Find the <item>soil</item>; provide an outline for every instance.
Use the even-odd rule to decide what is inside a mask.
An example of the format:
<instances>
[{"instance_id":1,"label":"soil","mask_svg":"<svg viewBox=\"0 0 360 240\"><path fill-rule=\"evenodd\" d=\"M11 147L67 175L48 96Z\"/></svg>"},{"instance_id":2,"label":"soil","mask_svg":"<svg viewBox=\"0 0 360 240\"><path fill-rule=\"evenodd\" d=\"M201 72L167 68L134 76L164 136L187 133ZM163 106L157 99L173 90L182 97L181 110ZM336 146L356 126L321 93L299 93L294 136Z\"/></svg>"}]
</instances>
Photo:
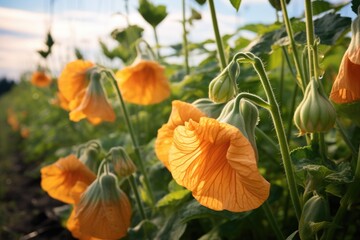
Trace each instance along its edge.
<instances>
[{"instance_id":1,"label":"soil","mask_svg":"<svg viewBox=\"0 0 360 240\"><path fill-rule=\"evenodd\" d=\"M1 226L0 233L0 239L7 240L17 239L24 240L41 240L74 239L69 231L61 225L61 220L57 212L67 207L66 205L49 197L40 187L40 182L39 163L26 163L23 156L18 151L14 151L11 155L0 161L0 180L2 183L0 186L0 222Z\"/></svg>"}]
</instances>

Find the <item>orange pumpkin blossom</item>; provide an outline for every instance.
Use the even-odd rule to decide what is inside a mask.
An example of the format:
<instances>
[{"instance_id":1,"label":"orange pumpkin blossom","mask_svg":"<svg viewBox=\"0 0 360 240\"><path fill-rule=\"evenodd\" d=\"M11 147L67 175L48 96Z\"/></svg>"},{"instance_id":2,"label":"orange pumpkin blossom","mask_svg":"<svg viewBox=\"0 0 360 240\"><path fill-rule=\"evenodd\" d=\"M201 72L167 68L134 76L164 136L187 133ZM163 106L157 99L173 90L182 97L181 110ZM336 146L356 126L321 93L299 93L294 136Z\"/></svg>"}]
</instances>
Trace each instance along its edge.
<instances>
[{"instance_id":1,"label":"orange pumpkin blossom","mask_svg":"<svg viewBox=\"0 0 360 240\"><path fill-rule=\"evenodd\" d=\"M72 189L77 182L79 181L83 182L88 185L96 179L96 175L89 169L74 155L70 155L64 158L61 158L53 164L46 166L41 169L41 185L42 189L46 191L49 195L55 199L62 201L66 203L74 203L74 200L71 194Z\"/></svg>"},{"instance_id":2,"label":"orange pumpkin blossom","mask_svg":"<svg viewBox=\"0 0 360 240\"><path fill-rule=\"evenodd\" d=\"M199 122L190 120L183 126L178 126L174 132L173 143L171 146L169 154L169 166L174 179L181 185L192 191L193 196L203 205L214 210L227 210L235 212L241 212L251 210L257 208L268 198L269 194L270 184L259 173L253 148L249 142L236 127L225 123L221 123L212 118L202 117Z\"/></svg>"},{"instance_id":3,"label":"orange pumpkin blossom","mask_svg":"<svg viewBox=\"0 0 360 240\"><path fill-rule=\"evenodd\" d=\"M126 67L116 73L116 76L118 80L118 85L125 101L136 104L143 105L155 104L160 102L164 100L170 96L170 85L168 80L164 74L164 68L155 61L143 60L139 60L134 62L131 66Z\"/></svg>"},{"instance_id":4,"label":"orange pumpkin blossom","mask_svg":"<svg viewBox=\"0 0 360 240\"><path fill-rule=\"evenodd\" d=\"M191 104L176 100L172 102L172 111L169 118L168 122L161 127L158 131L158 133L155 144L155 151L157 156L168 169L169 169L168 159L169 151L172 141L174 131L177 126L184 125L186 121L188 121L191 119L195 121L199 121L201 117L206 116L201 111Z\"/></svg>"}]
</instances>

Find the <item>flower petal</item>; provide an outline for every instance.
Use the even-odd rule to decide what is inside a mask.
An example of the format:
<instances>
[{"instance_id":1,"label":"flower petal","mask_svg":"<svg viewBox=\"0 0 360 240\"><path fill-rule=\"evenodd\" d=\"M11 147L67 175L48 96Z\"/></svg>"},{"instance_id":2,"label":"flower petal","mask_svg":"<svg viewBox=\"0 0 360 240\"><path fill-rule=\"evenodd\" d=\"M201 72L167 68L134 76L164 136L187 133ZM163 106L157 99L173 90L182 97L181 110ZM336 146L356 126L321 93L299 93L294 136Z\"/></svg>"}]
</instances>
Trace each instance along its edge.
<instances>
[{"instance_id":1,"label":"flower petal","mask_svg":"<svg viewBox=\"0 0 360 240\"><path fill-rule=\"evenodd\" d=\"M41 185L42 189L46 191L50 196L58 200L62 201L66 203L75 203L75 202L71 194L72 189L78 181L80 181L88 185L95 180L96 176L93 172L89 169L74 155L70 155L65 158L61 158L55 163L45 167L41 168Z\"/></svg>"},{"instance_id":2,"label":"flower petal","mask_svg":"<svg viewBox=\"0 0 360 240\"><path fill-rule=\"evenodd\" d=\"M222 210L224 209L235 212L239 212L251 210L257 208L268 198L270 185L259 173L254 152L250 143L241 133L237 128L225 123L221 123L214 119L202 117L198 123L191 120L183 126L178 126L175 130L173 144L170 149L169 156L169 163L172 174L175 180L181 185L192 191L193 195L202 205L215 210Z\"/></svg>"},{"instance_id":3,"label":"flower petal","mask_svg":"<svg viewBox=\"0 0 360 240\"><path fill-rule=\"evenodd\" d=\"M201 117L206 115L203 113L193 105L182 101L176 100L172 102L172 111L169 118L168 123L164 124L158 131L157 138L155 144L155 151L157 156L163 163L168 169L169 167L168 160L169 150L172 143L173 134L174 130L177 126L184 125L185 122L191 119L195 121L199 121Z\"/></svg>"},{"instance_id":4,"label":"flower petal","mask_svg":"<svg viewBox=\"0 0 360 240\"><path fill-rule=\"evenodd\" d=\"M359 79L360 73L360 65L355 63L351 62L348 56L348 52L346 52L343 57L339 70L338 74L334 82L330 95L331 100L337 103L349 103L360 100L360 83Z\"/></svg>"},{"instance_id":5,"label":"flower petal","mask_svg":"<svg viewBox=\"0 0 360 240\"><path fill-rule=\"evenodd\" d=\"M122 94L124 100L128 102L142 105L146 105L158 103L164 100L170 96L170 86L169 82L164 73L164 68L155 61L141 60L135 62L130 66L124 68L116 73L116 77L118 78L118 84Z\"/></svg>"}]
</instances>

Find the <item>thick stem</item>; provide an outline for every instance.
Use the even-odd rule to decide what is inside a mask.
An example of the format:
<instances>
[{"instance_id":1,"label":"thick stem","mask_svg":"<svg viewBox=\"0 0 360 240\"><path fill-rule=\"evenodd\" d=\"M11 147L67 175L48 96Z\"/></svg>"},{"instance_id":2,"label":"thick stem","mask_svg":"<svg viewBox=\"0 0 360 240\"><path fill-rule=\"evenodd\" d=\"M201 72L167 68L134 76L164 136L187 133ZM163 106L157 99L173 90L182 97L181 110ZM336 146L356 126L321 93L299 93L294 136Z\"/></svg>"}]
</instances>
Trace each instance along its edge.
<instances>
[{"instance_id":1,"label":"thick stem","mask_svg":"<svg viewBox=\"0 0 360 240\"><path fill-rule=\"evenodd\" d=\"M269 223L275 234L277 239L280 240L285 240L285 238L280 229L275 218L267 201L261 206L261 207L265 215L266 216Z\"/></svg>"},{"instance_id":2,"label":"thick stem","mask_svg":"<svg viewBox=\"0 0 360 240\"><path fill-rule=\"evenodd\" d=\"M212 22L213 27L216 41L217 46L217 50L219 55L221 66L221 70L225 69L227 65L227 63L224 51L221 35L220 36L218 25L215 8L214 4L214 0L208 0L211 14Z\"/></svg>"},{"instance_id":3,"label":"thick stem","mask_svg":"<svg viewBox=\"0 0 360 240\"><path fill-rule=\"evenodd\" d=\"M188 51L187 33L186 24L186 0L182 0L182 18L183 36L183 45L184 61L186 74L189 74L190 72L189 62Z\"/></svg>"},{"instance_id":4,"label":"thick stem","mask_svg":"<svg viewBox=\"0 0 360 240\"><path fill-rule=\"evenodd\" d=\"M233 57L237 59L252 63L255 69L259 76L261 82L265 91L270 106L269 110L274 123L275 129L279 143L283 164L292 202L294 206L295 212L299 221L301 214L301 205L296 183L295 176L291 160L289 148L282 119L281 116L280 109L277 102L269 80L266 73L264 66L261 60L257 57L251 53L239 53Z\"/></svg>"},{"instance_id":5,"label":"thick stem","mask_svg":"<svg viewBox=\"0 0 360 240\"><path fill-rule=\"evenodd\" d=\"M314 31L313 26L312 11L312 7L311 0L305 0L305 7L306 27L306 35L307 43L308 59L309 79L312 79L310 78L315 77L315 79L317 79L315 75L314 74L314 61L313 57L312 57L314 53L312 47L313 49L314 41Z\"/></svg>"},{"instance_id":6,"label":"thick stem","mask_svg":"<svg viewBox=\"0 0 360 240\"><path fill-rule=\"evenodd\" d=\"M111 79L114 87L118 96L126 123L128 128L131 139L133 144L134 150L138 160L138 166L142 174L143 174L145 186L149 195L150 199L152 205L154 205L155 200L154 199L154 195L153 195L144 165L143 159L140 150L135 134L133 127L128 114L127 108L124 101L120 90L117 84L117 82L115 78L112 73L107 70L104 70Z\"/></svg>"},{"instance_id":7,"label":"thick stem","mask_svg":"<svg viewBox=\"0 0 360 240\"><path fill-rule=\"evenodd\" d=\"M306 83L305 78L303 72L301 68L298 52L296 46L295 40L293 34L293 33L287 11L285 0L280 0L282 12L283 14L283 18L290 43L293 53L293 57L297 73L297 77L299 85L303 92L305 91Z\"/></svg>"}]
</instances>

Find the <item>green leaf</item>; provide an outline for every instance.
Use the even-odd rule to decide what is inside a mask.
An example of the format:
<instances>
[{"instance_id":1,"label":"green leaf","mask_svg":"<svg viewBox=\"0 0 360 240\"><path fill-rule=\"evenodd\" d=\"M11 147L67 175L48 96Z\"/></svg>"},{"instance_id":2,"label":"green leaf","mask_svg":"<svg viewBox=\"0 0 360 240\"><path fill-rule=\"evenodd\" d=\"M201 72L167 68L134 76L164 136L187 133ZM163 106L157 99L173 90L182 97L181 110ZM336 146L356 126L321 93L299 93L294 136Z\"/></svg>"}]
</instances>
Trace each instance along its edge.
<instances>
[{"instance_id":1,"label":"green leaf","mask_svg":"<svg viewBox=\"0 0 360 240\"><path fill-rule=\"evenodd\" d=\"M203 5L206 3L206 0L195 0L198 4Z\"/></svg>"},{"instance_id":2,"label":"green leaf","mask_svg":"<svg viewBox=\"0 0 360 240\"><path fill-rule=\"evenodd\" d=\"M158 232L154 239L170 239L177 240L181 238L181 237L185 231L188 224L180 222L180 220L178 216L178 214L172 214L170 218L166 219L166 220L162 226L162 227Z\"/></svg>"},{"instance_id":3,"label":"green leaf","mask_svg":"<svg viewBox=\"0 0 360 240\"><path fill-rule=\"evenodd\" d=\"M157 229L157 225L148 220L144 220L140 222L139 223L139 224L134 227L129 229L129 235L130 239L147 239L148 237L152 237L155 233L158 228Z\"/></svg>"},{"instance_id":4,"label":"green leaf","mask_svg":"<svg viewBox=\"0 0 360 240\"><path fill-rule=\"evenodd\" d=\"M48 32L47 37L46 44L49 50L50 50L53 45L54 45L54 41L50 32Z\"/></svg>"},{"instance_id":5,"label":"green leaf","mask_svg":"<svg viewBox=\"0 0 360 240\"><path fill-rule=\"evenodd\" d=\"M172 192L166 195L156 203L157 207L165 207L163 206L173 205L174 203L182 200L190 194L190 191L186 189L182 190L180 190L178 191Z\"/></svg>"},{"instance_id":6,"label":"green leaf","mask_svg":"<svg viewBox=\"0 0 360 240\"><path fill-rule=\"evenodd\" d=\"M140 0L139 8L138 10L139 12L146 21L155 28L155 27L163 21L167 15L166 6L164 5L157 5L157 6L146 0Z\"/></svg>"},{"instance_id":7,"label":"green leaf","mask_svg":"<svg viewBox=\"0 0 360 240\"><path fill-rule=\"evenodd\" d=\"M78 48L75 48L75 55L77 59L81 60L85 59L84 58L81 52Z\"/></svg>"},{"instance_id":8,"label":"green leaf","mask_svg":"<svg viewBox=\"0 0 360 240\"><path fill-rule=\"evenodd\" d=\"M352 0L351 2L352 6L351 7L352 11L356 14L358 14L358 9L360 5L360 0Z\"/></svg>"},{"instance_id":9,"label":"green leaf","mask_svg":"<svg viewBox=\"0 0 360 240\"><path fill-rule=\"evenodd\" d=\"M332 9L332 5L329 2L321 0L316 0L312 2L312 5L313 15L317 15L321 13L329 10Z\"/></svg>"},{"instance_id":10,"label":"green leaf","mask_svg":"<svg viewBox=\"0 0 360 240\"><path fill-rule=\"evenodd\" d=\"M350 30L351 22L351 18L345 17L340 16L340 14L329 13L314 21L315 34L320 40L320 44L329 45L334 45L341 36L346 32ZM304 30L295 36L296 41L302 43L306 43L306 34Z\"/></svg>"},{"instance_id":11,"label":"green leaf","mask_svg":"<svg viewBox=\"0 0 360 240\"><path fill-rule=\"evenodd\" d=\"M230 0L230 1L232 5L236 10L237 11L238 11L241 3L241 0Z\"/></svg>"},{"instance_id":12,"label":"green leaf","mask_svg":"<svg viewBox=\"0 0 360 240\"><path fill-rule=\"evenodd\" d=\"M126 28L118 29L113 30L111 33L112 38L116 40L122 45L126 48L128 48L128 49L133 46L133 45L136 41L137 40L142 37L142 32L143 34L144 29L136 25L132 25Z\"/></svg>"},{"instance_id":13,"label":"green leaf","mask_svg":"<svg viewBox=\"0 0 360 240\"><path fill-rule=\"evenodd\" d=\"M281 7L280 0L269 0L270 4L278 11L281 11ZM286 4L288 4L290 1L291 0L286 0Z\"/></svg>"}]
</instances>

